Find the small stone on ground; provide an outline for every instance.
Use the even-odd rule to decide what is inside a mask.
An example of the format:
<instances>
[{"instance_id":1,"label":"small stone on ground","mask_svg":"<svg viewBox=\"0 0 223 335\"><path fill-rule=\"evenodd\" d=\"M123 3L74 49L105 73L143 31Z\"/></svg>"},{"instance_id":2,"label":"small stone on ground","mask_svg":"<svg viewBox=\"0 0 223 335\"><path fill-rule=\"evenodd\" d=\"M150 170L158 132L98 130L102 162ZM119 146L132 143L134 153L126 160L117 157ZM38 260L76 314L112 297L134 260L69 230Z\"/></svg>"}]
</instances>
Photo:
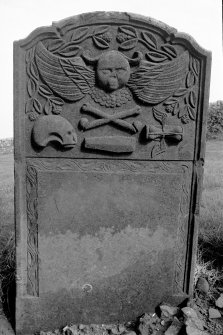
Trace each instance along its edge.
<instances>
[{"instance_id":1,"label":"small stone on ground","mask_svg":"<svg viewBox=\"0 0 223 335\"><path fill-rule=\"evenodd\" d=\"M212 319L221 318L221 314L218 310L213 308L209 308L209 318Z\"/></svg>"},{"instance_id":2,"label":"small stone on ground","mask_svg":"<svg viewBox=\"0 0 223 335\"><path fill-rule=\"evenodd\" d=\"M160 305L160 309L162 314L161 315L165 317L169 317L174 316L179 312L179 308L177 307L165 305Z\"/></svg>"},{"instance_id":3,"label":"small stone on ground","mask_svg":"<svg viewBox=\"0 0 223 335\"><path fill-rule=\"evenodd\" d=\"M5 316L4 315L0 315L0 335L15 335L15 334L9 322Z\"/></svg>"},{"instance_id":4,"label":"small stone on ground","mask_svg":"<svg viewBox=\"0 0 223 335\"><path fill-rule=\"evenodd\" d=\"M175 316L174 319L172 323L169 328L168 328L164 334L167 335L178 335L183 325Z\"/></svg>"},{"instance_id":5,"label":"small stone on ground","mask_svg":"<svg viewBox=\"0 0 223 335\"><path fill-rule=\"evenodd\" d=\"M197 290L202 293L207 294L209 290L209 284L207 280L205 278L201 277L200 277L197 282L196 287Z\"/></svg>"},{"instance_id":6,"label":"small stone on ground","mask_svg":"<svg viewBox=\"0 0 223 335\"><path fill-rule=\"evenodd\" d=\"M215 305L219 308L223 308L223 295L221 292L221 294L217 300L215 301Z\"/></svg>"}]
</instances>

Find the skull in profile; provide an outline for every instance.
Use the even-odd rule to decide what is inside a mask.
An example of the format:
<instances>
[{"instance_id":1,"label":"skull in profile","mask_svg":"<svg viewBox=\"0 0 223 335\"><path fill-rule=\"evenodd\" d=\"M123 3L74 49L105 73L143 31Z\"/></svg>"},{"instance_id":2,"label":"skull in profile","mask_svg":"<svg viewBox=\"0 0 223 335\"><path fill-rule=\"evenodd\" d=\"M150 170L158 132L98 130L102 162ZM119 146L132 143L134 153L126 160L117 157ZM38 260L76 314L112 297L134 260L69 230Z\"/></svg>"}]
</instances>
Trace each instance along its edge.
<instances>
[{"instance_id":1,"label":"skull in profile","mask_svg":"<svg viewBox=\"0 0 223 335\"><path fill-rule=\"evenodd\" d=\"M45 147L51 142L56 142L65 149L69 149L74 147L77 143L77 136L73 127L69 121L63 117L59 116L51 115L46 115L48 116L43 116L38 119L35 123L33 127L32 133L33 141L40 147Z\"/></svg>"}]
</instances>

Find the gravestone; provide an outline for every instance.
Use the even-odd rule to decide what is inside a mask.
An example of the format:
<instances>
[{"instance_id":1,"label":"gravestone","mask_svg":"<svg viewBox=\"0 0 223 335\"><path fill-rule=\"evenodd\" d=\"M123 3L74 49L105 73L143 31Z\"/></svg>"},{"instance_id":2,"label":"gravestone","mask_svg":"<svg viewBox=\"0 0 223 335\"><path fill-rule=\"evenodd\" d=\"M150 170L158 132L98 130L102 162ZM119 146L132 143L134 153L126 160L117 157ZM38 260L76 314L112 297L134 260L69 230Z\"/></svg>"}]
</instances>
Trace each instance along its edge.
<instances>
[{"instance_id":1,"label":"gravestone","mask_svg":"<svg viewBox=\"0 0 223 335\"><path fill-rule=\"evenodd\" d=\"M197 226L203 169L205 141L205 122L208 103L210 72L210 53L201 48L191 37L152 19L131 14L110 12L95 12L72 17L47 27L39 28L23 40L15 42L14 49L15 190L17 251L17 277L16 324L17 334L29 334L42 330L54 329L70 323L97 324L130 321L145 312L151 312L162 301L179 304L192 293L194 260L196 250Z\"/></svg>"}]
</instances>

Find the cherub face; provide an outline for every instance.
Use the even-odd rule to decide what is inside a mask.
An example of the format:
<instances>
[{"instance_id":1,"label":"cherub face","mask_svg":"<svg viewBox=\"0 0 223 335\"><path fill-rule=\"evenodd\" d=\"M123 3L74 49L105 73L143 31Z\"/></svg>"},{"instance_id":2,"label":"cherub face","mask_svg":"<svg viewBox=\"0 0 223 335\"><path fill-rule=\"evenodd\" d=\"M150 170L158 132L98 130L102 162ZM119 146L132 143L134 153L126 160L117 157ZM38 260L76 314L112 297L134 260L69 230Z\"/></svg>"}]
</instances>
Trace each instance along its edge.
<instances>
[{"instance_id":1,"label":"cherub face","mask_svg":"<svg viewBox=\"0 0 223 335\"><path fill-rule=\"evenodd\" d=\"M130 67L128 62L119 52L115 51L110 51L103 54L98 61L96 74L98 83L100 87L109 92L114 91L126 85L129 79L130 75Z\"/></svg>"}]
</instances>

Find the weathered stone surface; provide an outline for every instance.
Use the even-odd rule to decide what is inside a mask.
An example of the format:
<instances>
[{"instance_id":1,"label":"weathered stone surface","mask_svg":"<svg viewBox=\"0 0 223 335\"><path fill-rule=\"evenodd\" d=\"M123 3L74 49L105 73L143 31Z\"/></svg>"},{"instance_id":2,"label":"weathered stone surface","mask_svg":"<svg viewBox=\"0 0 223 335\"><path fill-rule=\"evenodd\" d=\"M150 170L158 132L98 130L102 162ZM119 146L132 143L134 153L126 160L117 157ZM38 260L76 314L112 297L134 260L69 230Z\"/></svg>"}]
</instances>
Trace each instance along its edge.
<instances>
[{"instance_id":1,"label":"weathered stone surface","mask_svg":"<svg viewBox=\"0 0 223 335\"><path fill-rule=\"evenodd\" d=\"M124 153L133 152L135 149L136 140L134 138L130 138L126 136L108 136L103 138L99 137L95 137L85 138L85 148L94 150L98 150L111 152L116 153Z\"/></svg>"},{"instance_id":2,"label":"weathered stone surface","mask_svg":"<svg viewBox=\"0 0 223 335\"><path fill-rule=\"evenodd\" d=\"M51 27L39 28L27 38L15 43L15 183L17 254L17 275L19 279L17 286L16 317L17 334L28 334L72 324L108 324L133 320L145 311L152 312L163 301L176 305L184 300L192 292L194 252L196 248L197 224L203 167L205 136L204 128L207 107L210 69L210 54L204 50L190 37L154 20L125 13L89 13L55 23Z\"/></svg>"}]
</instances>

